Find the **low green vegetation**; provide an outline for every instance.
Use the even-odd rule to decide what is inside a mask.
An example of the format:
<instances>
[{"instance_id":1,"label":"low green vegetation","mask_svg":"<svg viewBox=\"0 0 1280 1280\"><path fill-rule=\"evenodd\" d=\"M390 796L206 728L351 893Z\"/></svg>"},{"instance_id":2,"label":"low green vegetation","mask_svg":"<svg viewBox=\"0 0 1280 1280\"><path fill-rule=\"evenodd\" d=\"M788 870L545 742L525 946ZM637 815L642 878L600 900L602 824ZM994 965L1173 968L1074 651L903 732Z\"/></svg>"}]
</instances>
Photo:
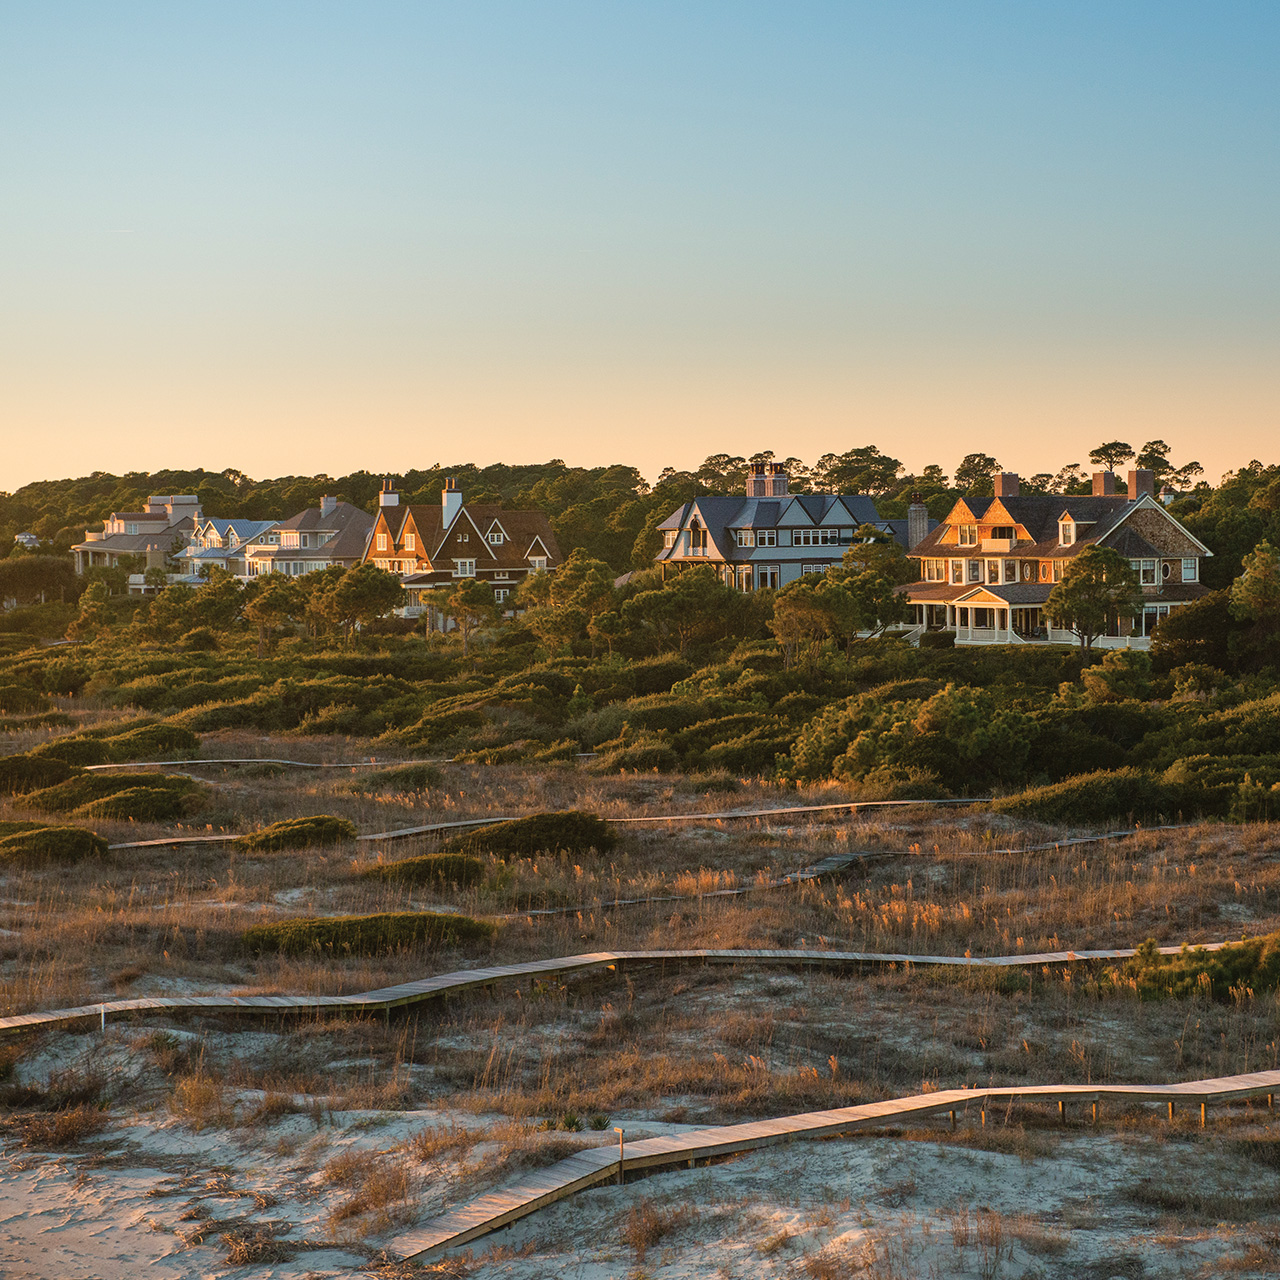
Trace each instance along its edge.
<instances>
[{"instance_id":1,"label":"low green vegetation","mask_svg":"<svg viewBox=\"0 0 1280 1280\"><path fill-rule=\"evenodd\" d=\"M136 786L125 788L77 807L72 812L75 818L125 820L141 822L163 822L176 820L190 815L194 810L192 803L193 793L151 786Z\"/></svg>"},{"instance_id":2,"label":"low green vegetation","mask_svg":"<svg viewBox=\"0 0 1280 1280\"><path fill-rule=\"evenodd\" d=\"M325 847L356 838L357 830L349 820L331 815L313 815L275 823L240 837L236 843L246 852L274 852L296 849Z\"/></svg>"},{"instance_id":3,"label":"low green vegetation","mask_svg":"<svg viewBox=\"0 0 1280 1280\"><path fill-rule=\"evenodd\" d=\"M78 827L33 825L27 829L0 836L0 861L18 860L72 863L103 856L107 852L108 842L92 831Z\"/></svg>"},{"instance_id":4,"label":"low green vegetation","mask_svg":"<svg viewBox=\"0 0 1280 1280\"><path fill-rule=\"evenodd\" d=\"M1204 996L1217 1000L1244 1000L1276 989L1280 984L1280 934L1272 933L1211 951L1186 946L1177 954L1161 955L1154 939L1145 940L1131 960L1112 976L1116 985L1129 985L1145 998Z\"/></svg>"},{"instance_id":5,"label":"low green vegetation","mask_svg":"<svg viewBox=\"0 0 1280 1280\"><path fill-rule=\"evenodd\" d=\"M443 783L443 776L437 767L425 763L415 763L371 771L360 776L351 785L351 790L358 793L373 794L385 793L396 794L416 793L439 788Z\"/></svg>"},{"instance_id":6,"label":"low green vegetation","mask_svg":"<svg viewBox=\"0 0 1280 1280\"><path fill-rule=\"evenodd\" d=\"M56 785L82 772L80 768L58 758L28 754L20 754L0 759L0 793L10 795L42 790Z\"/></svg>"},{"instance_id":7,"label":"low green vegetation","mask_svg":"<svg viewBox=\"0 0 1280 1280\"><path fill-rule=\"evenodd\" d=\"M406 885L439 888L463 888L477 885L484 879L484 863L478 858L463 854L437 853L377 864L362 872L366 877L401 883Z\"/></svg>"},{"instance_id":8,"label":"low green vegetation","mask_svg":"<svg viewBox=\"0 0 1280 1280\"><path fill-rule=\"evenodd\" d=\"M100 773L81 773L53 786L23 795L19 802L25 807L44 812L77 812L98 802L127 793L165 793L173 797L176 807L174 816L196 812L207 799L207 789L189 777L145 772L104 772ZM145 807L146 801L139 799L139 807ZM109 816L102 812L96 816Z\"/></svg>"},{"instance_id":9,"label":"low green vegetation","mask_svg":"<svg viewBox=\"0 0 1280 1280\"><path fill-rule=\"evenodd\" d=\"M500 857L521 857L543 852L565 852L576 856L592 852L607 853L617 845L617 835L609 823L595 815L574 811L564 811L537 815L499 823L450 839L444 848L449 852L464 853L484 852Z\"/></svg>"},{"instance_id":10,"label":"low green vegetation","mask_svg":"<svg viewBox=\"0 0 1280 1280\"><path fill-rule=\"evenodd\" d=\"M256 926L246 931L243 936L245 947L253 953L276 952L291 956L321 953L343 956L373 956L411 949L437 950L487 940L497 931L495 925L463 916L428 912L398 912L355 916L294 920Z\"/></svg>"}]
</instances>

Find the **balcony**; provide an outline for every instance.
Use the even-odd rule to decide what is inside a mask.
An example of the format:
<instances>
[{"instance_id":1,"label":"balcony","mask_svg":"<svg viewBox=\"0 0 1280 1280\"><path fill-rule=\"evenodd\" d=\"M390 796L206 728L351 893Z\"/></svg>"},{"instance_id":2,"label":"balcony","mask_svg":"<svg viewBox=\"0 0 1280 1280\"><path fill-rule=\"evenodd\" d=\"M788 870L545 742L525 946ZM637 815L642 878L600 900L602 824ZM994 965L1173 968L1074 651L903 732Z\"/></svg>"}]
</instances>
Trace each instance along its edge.
<instances>
[{"instance_id":1,"label":"balcony","mask_svg":"<svg viewBox=\"0 0 1280 1280\"><path fill-rule=\"evenodd\" d=\"M985 552L996 552L1003 553L1012 551L1017 543L1016 537L989 537L981 539L980 549Z\"/></svg>"}]
</instances>

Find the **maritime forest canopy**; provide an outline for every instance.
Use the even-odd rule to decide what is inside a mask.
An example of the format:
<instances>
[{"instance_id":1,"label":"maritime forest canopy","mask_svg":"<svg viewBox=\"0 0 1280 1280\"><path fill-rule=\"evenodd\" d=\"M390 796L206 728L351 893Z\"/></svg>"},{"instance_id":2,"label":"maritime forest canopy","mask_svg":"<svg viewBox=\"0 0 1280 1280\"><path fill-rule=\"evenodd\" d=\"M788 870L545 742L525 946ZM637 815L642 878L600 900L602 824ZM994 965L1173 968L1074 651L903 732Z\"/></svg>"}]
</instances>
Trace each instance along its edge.
<instances>
[{"instance_id":1,"label":"maritime forest canopy","mask_svg":"<svg viewBox=\"0 0 1280 1280\"><path fill-rule=\"evenodd\" d=\"M370 565L252 586L216 573L200 587L173 585L148 598L113 593L101 579L53 601L12 604L3 616L0 715L8 732L57 723L79 699L125 710L180 737L246 731L360 739L389 757L429 754L490 763L533 761L605 771L690 771L731 787L744 775L784 784L832 780L869 799L997 795L997 808L1054 822L1209 815L1246 820L1280 810L1280 466L1255 465L1177 499L1176 514L1213 549L1211 592L1158 627L1150 653L1046 646L914 647L877 622L914 568L892 540L853 545L816 590L807 579L778 592L738 593L705 567L664 578L649 565L644 535L694 491L739 491L743 459L710 458L697 473L668 473L650 488L630 468L449 467L397 477L407 501L435 501L446 473L476 497L546 509L568 557L560 571L522 584L513 612L467 582L441 587L436 604L460 624L447 634L389 612L399 599L399 582ZM255 482L234 473L162 473L33 484L3 499L1 519L50 539L40 558L56 564L58 544L104 515L158 491L195 491L210 514L286 515L328 492L371 506L381 481L371 474ZM797 483L874 490L887 515L919 490L939 517L959 492L953 476L908 476L875 449L793 473ZM0 569L19 570L28 553L13 553Z\"/></svg>"}]
</instances>

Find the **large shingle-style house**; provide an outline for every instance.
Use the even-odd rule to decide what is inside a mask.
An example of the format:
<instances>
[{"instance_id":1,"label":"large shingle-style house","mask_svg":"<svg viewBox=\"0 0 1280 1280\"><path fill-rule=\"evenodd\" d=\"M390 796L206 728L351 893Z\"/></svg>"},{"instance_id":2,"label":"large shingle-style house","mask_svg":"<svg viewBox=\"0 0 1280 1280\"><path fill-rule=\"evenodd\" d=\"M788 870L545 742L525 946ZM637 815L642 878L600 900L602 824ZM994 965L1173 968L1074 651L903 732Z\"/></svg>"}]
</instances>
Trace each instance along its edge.
<instances>
[{"instance_id":1,"label":"large shingle-style house","mask_svg":"<svg viewBox=\"0 0 1280 1280\"><path fill-rule=\"evenodd\" d=\"M263 546L278 546L280 539L277 521L204 517L197 520L190 542L176 558L179 569L178 580L195 583L210 570L216 567L242 579L250 575L247 563L252 548Z\"/></svg>"},{"instance_id":2,"label":"large shingle-style house","mask_svg":"<svg viewBox=\"0 0 1280 1280\"><path fill-rule=\"evenodd\" d=\"M101 532L86 531L84 541L74 546L77 573L83 573L91 567L116 567L121 557L144 556L147 568L165 568L167 559L188 544L202 515L199 499L194 495L149 496L144 510L139 512L113 512L104 522Z\"/></svg>"},{"instance_id":3,"label":"large shingle-style house","mask_svg":"<svg viewBox=\"0 0 1280 1280\"><path fill-rule=\"evenodd\" d=\"M1089 546L1109 547L1128 559L1139 575L1145 599L1144 615L1135 622L1123 619L1109 636L1098 637L1097 646L1147 648L1152 630L1169 611L1203 596L1199 563L1212 553L1180 524L1156 498L1152 471L1129 471L1127 492L1117 492L1116 477L1110 472L1094 473L1091 495L1020 495L1017 475L997 475L994 497L960 499L943 522L908 553L920 562L920 581L900 588L916 608L916 624L924 630L953 630L959 643L1073 642L1073 633L1051 628L1042 606L1075 557Z\"/></svg>"},{"instance_id":4,"label":"large shingle-style house","mask_svg":"<svg viewBox=\"0 0 1280 1280\"><path fill-rule=\"evenodd\" d=\"M754 463L748 476L745 496L699 496L672 513L659 527L664 542L655 559L665 572L695 565L713 565L723 581L742 590L782 587L808 573L821 573L841 560L860 526L869 524L892 535L908 548L924 536L932 523L919 503L907 521L881 519L869 495L790 494L788 476L782 464Z\"/></svg>"},{"instance_id":5,"label":"large shingle-style house","mask_svg":"<svg viewBox=\"0 0 1280 1280\"><path fill-rule=\"evenodd\" d=\"M334 567L350 568L364 559L374 518L360 508L326 495L321 498L319 508L309 508L269 529L266 534L246 547L247 577L273 572L298 576Z\"/></svg>"},{"instance_id":6,"label":"large shingle-style house","mask_svg":"<svg viewBox=\"0 0 1280 1280\"><path fill-rule=\"evenodd\" d=\"M556 569L563 560L546 514L535 510L508 510L492 505L467 504L452 478L447 481L439 505L401 504L390 481L385 482L365 559L400 576L408 595L408 612L414 614L422 608L422 595L433 588L459 579L474 578L492 585L496 602L505 602L519 584L533 573Z\"/></svg>"}]
</instances>

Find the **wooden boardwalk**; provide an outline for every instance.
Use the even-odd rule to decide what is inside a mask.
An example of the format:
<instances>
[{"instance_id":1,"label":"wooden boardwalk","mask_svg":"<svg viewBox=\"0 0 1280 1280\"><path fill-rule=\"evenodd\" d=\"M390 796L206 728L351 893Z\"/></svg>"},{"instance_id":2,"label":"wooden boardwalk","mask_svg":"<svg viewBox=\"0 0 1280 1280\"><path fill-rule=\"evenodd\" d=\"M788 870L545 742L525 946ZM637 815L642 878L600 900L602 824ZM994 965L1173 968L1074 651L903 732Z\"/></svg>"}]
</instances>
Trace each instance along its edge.
<instances>
[{"instance_id":1,"label":"wooden boardwalk","mask_svg":"<svg viewBox=\"0 0 1280 1280\"><path fill-rule=\"evenodd\" d=\"M867 1129L879 1129L934 1116L976 1110L982 1115L995 1104L1019 1101L1058 1102L1065 1122L1067 1105L1107 1101L1167 1103L1171 1115L1176 1104L1200 1104L1202 1125L1210 1103L1272 1095L1280 1086L1280 1070L1164 1085L1048 1085L945 1090L868 1104L714 1128L627 1143L621 1161L614 1145L587 1149L503 1189L488 1193L421 1226L395 1236L387 1248L404 1258L422 1260L463 1245L590 1186L624 1177L626 1172L691 1165L695 1162L794 1141L831 1137Z\"/></svg>"},{"instance_id":2,"label":"wooden boardwalk","mask_svg":"<svg viewBox=\"0 0 1280 1280\"><path fill-rule=\"evenodd\" d=\"M686 963L843 968L865 964L883 964L972 967L1010 967L1056 965L1085 961L1127 959L1135 954L1134 948L1021 954L988 957L925 955L809 949L769 950L727 950L687 949L600 952L457 971L367 992L344 995L217 995L125 998L62 1009L10 1015L0 1018L0 1033L51 1029L87 1023L105 1024L108 1017L139 1012L187 1011L240 1014L348 1012L384 1011L499 982L570 974L591 970L615 970L628 965ZM1180 946L1160 947L1161 954L1178 954ZM1200 944L1207 950L1217 950L1228 942Z\"/></svg>"}]
</instances>

